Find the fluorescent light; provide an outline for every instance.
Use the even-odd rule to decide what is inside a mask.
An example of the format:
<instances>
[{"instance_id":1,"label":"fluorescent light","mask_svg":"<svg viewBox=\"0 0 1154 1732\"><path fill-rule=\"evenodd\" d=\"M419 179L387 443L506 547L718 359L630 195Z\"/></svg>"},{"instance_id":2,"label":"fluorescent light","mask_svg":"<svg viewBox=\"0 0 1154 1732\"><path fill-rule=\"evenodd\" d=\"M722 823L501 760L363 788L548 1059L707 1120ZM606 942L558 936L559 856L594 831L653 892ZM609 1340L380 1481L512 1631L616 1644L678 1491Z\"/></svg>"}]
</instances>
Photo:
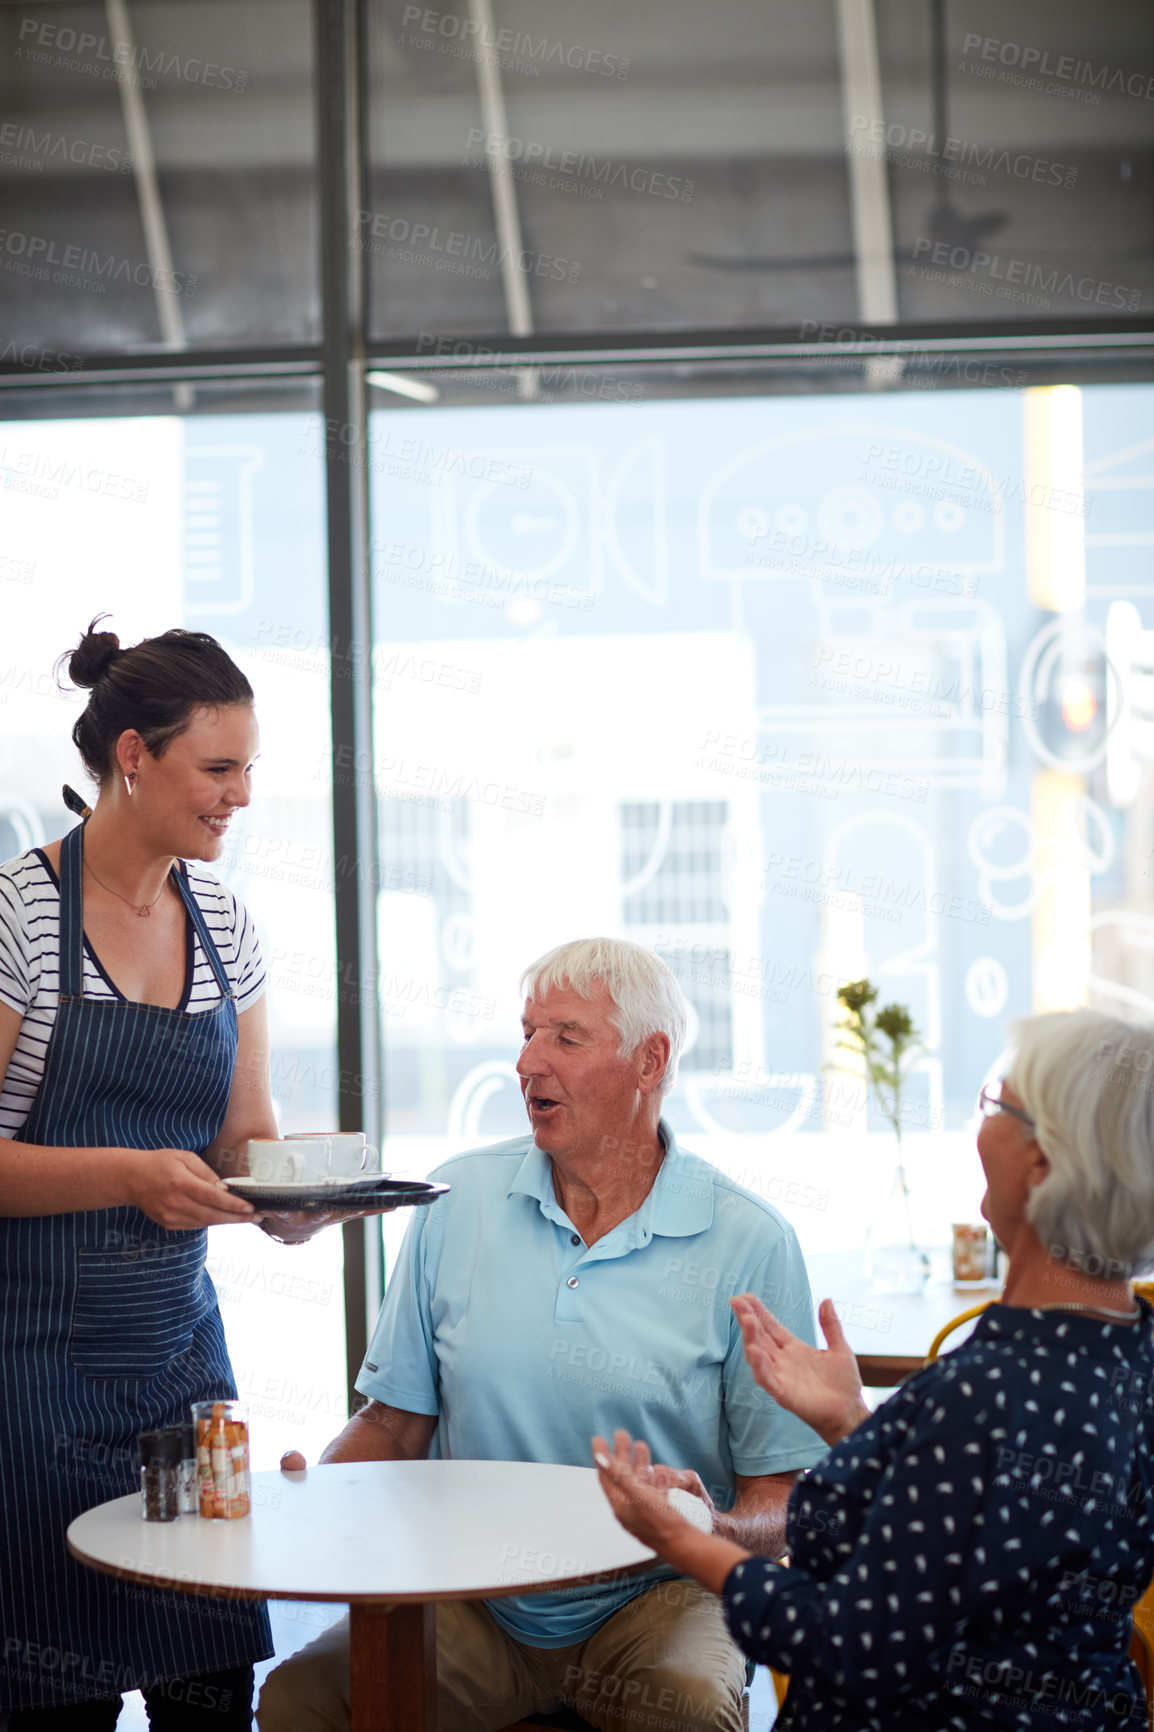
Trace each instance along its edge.
<instances>
[{"instance_id":1,"label":"fluorescent light","mask_svg":"<svg viewBox=\"0 0 1154 1732\"><path fill-rule=\"evenodd\" d=\"M369 383L381 389L424 403L436 402L440 397L439 387L411 375L380 371L369 371L366 376Z\"/></svg>"}]
</instances>

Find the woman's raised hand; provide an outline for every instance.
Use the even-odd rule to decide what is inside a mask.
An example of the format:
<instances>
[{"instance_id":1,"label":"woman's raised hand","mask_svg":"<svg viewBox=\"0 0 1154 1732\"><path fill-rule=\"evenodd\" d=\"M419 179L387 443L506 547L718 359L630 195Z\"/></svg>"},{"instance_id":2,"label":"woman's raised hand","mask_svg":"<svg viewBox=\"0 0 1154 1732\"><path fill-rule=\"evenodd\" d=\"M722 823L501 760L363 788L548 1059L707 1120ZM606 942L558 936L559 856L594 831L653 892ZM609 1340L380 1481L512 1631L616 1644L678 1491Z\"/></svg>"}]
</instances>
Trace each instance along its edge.
<instances>
[{"instance_id":1,"label":"woman's raised hand","mask_svg":"<svg viewBox=\"0 0 1154 1732\"><path fill-rule=\"evenodd\" d=\"M807 1345L785 1328L753 1294L744 1294L731 1302L742 1331L745 1354L756 1381L783 1407L798 1416L831 1446L853 1431L870 1414L863 1399L856 1359L845 1338L832 1301L825 1298L819 1308L819 1321L828 1346L825 1351Z\"/></svg>"},{"instance_id":2,"label":"woman's raised hand","mask_svg":"<svg viewBox=\"0 0 1154 1732\"><path fill-rule=\"evenodd\" d=\"M213 1169L192 1151L168 1148L157 1150L123 1150L129 1202L162 1227L173 1230L192 1229L219 1224L229 1224L252 1219L255 1214L253 1207L226 1187Z\"/></svg>"}]
</instances>

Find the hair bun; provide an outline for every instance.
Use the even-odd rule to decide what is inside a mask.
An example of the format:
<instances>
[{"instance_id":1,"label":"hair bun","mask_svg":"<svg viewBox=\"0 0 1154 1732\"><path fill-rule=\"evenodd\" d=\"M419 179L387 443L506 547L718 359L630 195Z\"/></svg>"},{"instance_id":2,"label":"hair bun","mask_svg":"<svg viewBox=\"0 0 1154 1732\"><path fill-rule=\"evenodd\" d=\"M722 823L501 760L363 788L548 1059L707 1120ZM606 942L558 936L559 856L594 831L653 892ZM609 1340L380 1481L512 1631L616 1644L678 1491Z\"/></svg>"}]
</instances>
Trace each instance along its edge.
<instances>
[{"instance_id":1,"label":"hair bun","mask_svg":"<svg viewBox=\"0 0 1154 1732\"><path fill-rule=\"evenodd\" d=\"M119 638L114 632L95 630L102 615L93 620L68 660L68 674L74 684L84 688L93 688L121 653Z\"/></svg>"}]
</instances>

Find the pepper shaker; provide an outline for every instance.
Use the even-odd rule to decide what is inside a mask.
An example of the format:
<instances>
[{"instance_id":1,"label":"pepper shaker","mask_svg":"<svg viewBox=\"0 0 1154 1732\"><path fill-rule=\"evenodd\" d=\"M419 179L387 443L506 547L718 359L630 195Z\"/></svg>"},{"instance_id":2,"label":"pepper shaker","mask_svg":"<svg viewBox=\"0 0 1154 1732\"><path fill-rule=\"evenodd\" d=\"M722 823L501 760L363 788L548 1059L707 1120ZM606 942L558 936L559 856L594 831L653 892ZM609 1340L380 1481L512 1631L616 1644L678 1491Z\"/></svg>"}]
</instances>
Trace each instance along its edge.
<instances>
[{"instance_id":1,"label":"pepper shaker","mask_svg":"<svg viewBox=\"0 0 1154 1732\"><path fill-rule=\"evenodd\" d=\"M180 1467L184 1445L178 1427L140 1433L138 1441L142 1504L142 1516L145 1521L164 1522L176 1520L181 1512L179 1489Z\"/></svg>"}]
</instances>

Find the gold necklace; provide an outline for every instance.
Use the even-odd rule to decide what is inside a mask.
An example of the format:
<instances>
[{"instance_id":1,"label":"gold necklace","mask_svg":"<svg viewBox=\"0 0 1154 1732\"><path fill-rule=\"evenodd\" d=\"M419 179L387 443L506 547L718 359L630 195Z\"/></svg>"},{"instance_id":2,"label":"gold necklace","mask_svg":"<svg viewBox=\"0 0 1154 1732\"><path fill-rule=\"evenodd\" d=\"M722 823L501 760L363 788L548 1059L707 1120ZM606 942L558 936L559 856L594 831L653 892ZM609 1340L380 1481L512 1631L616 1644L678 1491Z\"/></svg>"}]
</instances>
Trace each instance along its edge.
<instances>
[{"instance_id":1,"label":"gold necklace","mask_svg":"<svg viewBox=\"0 0 1154 1732\"><path fill-rule=\"evenodd\" d=\"M86 858L83 864L101 888L134 909L137 916L141 918L150 917L152 909L159 900L168 884L167 875L156 898L149 903L136 904L111 888L97 875Z\"/></svg>"},{"instance_id":2,"label":"gold necklace","mask_svg":"<svg viewBox=\"0 0 1154 1732\"><path fill-rule=\"evenodd\" d=\"M1136 1305L1130 1310L1124 1311L1081 1302L1053 1302L1034 1307L1036 1309L1045 1311L1066 1310L1088 1312L1111 1319L1129 1322L1135 1321L1142 1315L1140 1307Z\"/></svg>"}]
</instances>

